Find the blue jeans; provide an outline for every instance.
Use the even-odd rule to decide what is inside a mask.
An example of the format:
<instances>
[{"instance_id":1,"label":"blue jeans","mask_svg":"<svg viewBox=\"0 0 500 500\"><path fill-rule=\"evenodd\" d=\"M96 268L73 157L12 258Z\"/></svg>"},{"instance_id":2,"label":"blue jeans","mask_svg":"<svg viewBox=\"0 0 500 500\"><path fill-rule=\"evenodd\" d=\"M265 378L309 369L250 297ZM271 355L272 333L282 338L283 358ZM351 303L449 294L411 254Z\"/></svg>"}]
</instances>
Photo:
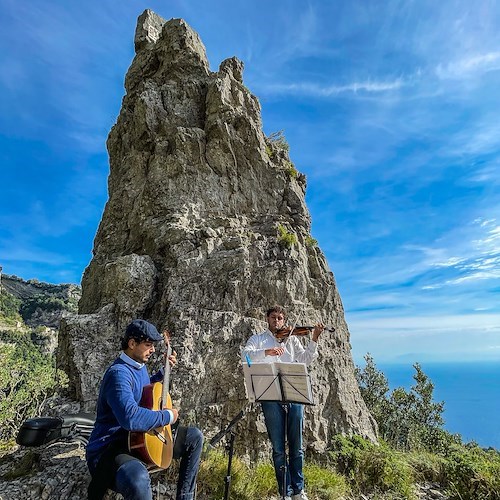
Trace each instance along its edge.
<instances>
[{"instance_id":1,"label":"blue jeans","mask_svg":"<svg viewBox=\"0 0 500 500\"><path fill-rule=\"evenodd\" d=\"M112 489L122 495L125 500L152 500L152 492L149 472L143 463L123 449L118 447L105 452L96 467L89 466L92 478L88 491L88 500L101 500L107 488ZM203 436L200 430L194 427L187 427L179 456L174 457L181 459L179 469L176 500L193 500L196 488L196 481L202 449Z\"/></svg>"},{"instance_id":2,"label":"blue jeans","mask_svg":"<svg viewBox=\"0 0 500 500\"><path fill-rule=\"evenodd\" d=\"M203 439L203 434L197 427L188 427L186 433L185 439L181 454L181 459L179 469L179 475L177 485L177 491L176 500L193 500L196 488L196 480L202 451Z\"/></svg>"},{"instance_id":3,"label":"blue jeans","mask_svg":"<svg viewBox=\"0 0 500 500\"><path fill-rule=\"evenodd\" d=\"M150 478L148 471L142 462L136 459L125 461L118 469L115 476L115 481L113 487L114 490L122 495L125 500L152 500L152 494Z\"/></svg>"},{"instance_id":4,"label":"blue jeans","mask_svg":"<svg viewBox=\"0 0 500 500\"><path fill-rule=\"evenodd\" d=\"M285 405L275 402L262 402L261 404L265 419L266 426L273 450L273 462L280 495L283 495L283 476L286 465L286 487L285 492L286 496L297 494L304 489L303 467L304 453L302 447L303 405L295 403L289 403ZM288 464L285 463L285 419L286 419L288 447ZM289 409L286 413L284 406Z\"/></svg>"}]
</instances>

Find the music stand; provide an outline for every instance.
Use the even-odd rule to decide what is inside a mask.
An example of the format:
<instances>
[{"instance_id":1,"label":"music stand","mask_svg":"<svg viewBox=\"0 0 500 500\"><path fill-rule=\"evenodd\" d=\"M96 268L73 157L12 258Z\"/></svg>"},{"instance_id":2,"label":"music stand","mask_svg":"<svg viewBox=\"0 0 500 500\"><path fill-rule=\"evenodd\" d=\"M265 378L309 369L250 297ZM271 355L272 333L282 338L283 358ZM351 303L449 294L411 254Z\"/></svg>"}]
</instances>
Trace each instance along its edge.
<instances>
[{"instance_id":1,"label":"music stand","mask_svg":"<svg viewBox=\"0 0 500 500\"><path fill-rule=\"evenodd\" d=\"M286 445L287 437L288 403L297 403L314 405L313 397L310 379L306 365L302 363L294 363L276 362L274 363L248 363L243 365L245 385L248 401L255 402L271 401L281 403L285 412L284 427L284 451L285 457L283 468L282 499L284 500L286 495L287 460Z\"/></svg>"}]
</instances>

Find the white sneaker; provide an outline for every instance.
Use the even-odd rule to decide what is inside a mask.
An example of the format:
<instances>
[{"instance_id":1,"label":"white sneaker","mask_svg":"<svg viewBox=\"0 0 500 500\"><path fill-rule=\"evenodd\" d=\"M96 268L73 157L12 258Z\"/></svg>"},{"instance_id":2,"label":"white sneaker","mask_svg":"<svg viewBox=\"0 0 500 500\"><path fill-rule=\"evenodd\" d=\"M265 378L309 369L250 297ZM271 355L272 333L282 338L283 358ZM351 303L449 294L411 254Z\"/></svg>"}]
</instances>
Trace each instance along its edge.
<instances>
[{"instance_id":1,"label":"white sneaker","mask_svg":"<svg viewBox=\"0 0 500 500\"><path fill-rule=\"evenodd\" d=\"M292 495L291 500L308 500L308 498L304 490L303 489L300 493Z\"/></svg>"}]
</instances>

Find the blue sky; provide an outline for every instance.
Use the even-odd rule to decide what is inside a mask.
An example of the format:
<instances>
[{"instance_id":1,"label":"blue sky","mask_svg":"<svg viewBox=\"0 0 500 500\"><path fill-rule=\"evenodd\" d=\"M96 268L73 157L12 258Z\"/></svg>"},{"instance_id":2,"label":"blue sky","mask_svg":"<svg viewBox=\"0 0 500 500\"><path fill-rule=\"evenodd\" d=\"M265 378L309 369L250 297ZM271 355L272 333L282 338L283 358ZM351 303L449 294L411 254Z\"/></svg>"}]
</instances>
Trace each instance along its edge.
<instances>
[{"instance_id":1,"label":"blue sky","mask_svg":"<svg viewBox=\"0 0 500 500\"><path fill-rule=\"evenodd\" d=\"M133 57L133 39L137 16L147 7L165 18L182 17L201 35L213 71L227 57L236 56L245 62L244 83L261 101L265 133L283 130L290 144L291 159L308 178L307 202L313 218L313 234L330 262L344 303L356 362L368 351L377 361L500 360L500 18L500 3L493 1L368 1L179 1L48 1L2 0L0 7L0 162L1 168L0 261L5 273L56 283L78 282L91 257L92 242L107 198L108 161L104 141L120 110L125 74Z\"/></svg>"}]
</instances>

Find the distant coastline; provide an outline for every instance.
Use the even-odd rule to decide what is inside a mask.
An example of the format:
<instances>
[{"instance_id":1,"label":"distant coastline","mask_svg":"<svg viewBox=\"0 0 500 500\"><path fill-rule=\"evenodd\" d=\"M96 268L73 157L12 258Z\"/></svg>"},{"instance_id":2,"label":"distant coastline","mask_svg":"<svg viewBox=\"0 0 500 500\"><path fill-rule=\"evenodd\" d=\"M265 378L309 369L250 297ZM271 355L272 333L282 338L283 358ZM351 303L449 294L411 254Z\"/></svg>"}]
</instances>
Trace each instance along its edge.
<instances>
[{"instance_id":1,"label":"distant coastline","mask_svg":"<svg viewBox=\"0 0 500 500\"><path fill-rule=\"evenodd\" d=\"M443 416L445 421L445 429L452 433L460 434L464 442L474 441L483 448L493 447L500 451L500 426L497 419L500 414L500 361L488 361L476 362L424 362L420 363L423 370L429 377L434 385L434 398L436 402L445 401L445 407ZM382 363L377 365L378 369L384 373L388 380L391 390L398 386L408 389L414 384L413 375L415 371L411 363Z\"/></svg>"}]
</instances>

